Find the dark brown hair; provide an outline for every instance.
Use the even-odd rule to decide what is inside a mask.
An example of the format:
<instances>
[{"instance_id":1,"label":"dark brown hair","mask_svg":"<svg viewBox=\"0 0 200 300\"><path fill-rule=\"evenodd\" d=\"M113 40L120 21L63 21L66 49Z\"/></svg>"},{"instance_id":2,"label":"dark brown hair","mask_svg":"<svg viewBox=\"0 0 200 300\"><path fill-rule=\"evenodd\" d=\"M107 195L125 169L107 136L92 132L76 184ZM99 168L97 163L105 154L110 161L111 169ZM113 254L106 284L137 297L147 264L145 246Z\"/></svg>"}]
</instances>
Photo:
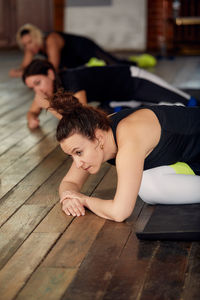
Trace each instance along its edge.
<instances>
[{"instance_id":1,"label":"dark brown hair","mask_svg":"<svg viewBox=\"0 0 200 300\"><path fill-rule=\"evenodd\" d=\"M47 76L48 74L48 70L52 70L53 71L55 75L54 86L54 90L56 93L56 90L60 88L62 84L60 79L56 72L54 67L48 60L44 59L34 59L24 70L22 77L22 78L25 84L25 82L26 78L30 76L39 75L43 75Z\"/></svg>"},{"instance_id":2,"label":"dark brown hair","mask_svg":"<svg viewBox=\"0 0 200 300\"><path fill-rule=\"evenodd\" d=\"M91 107L87 105L82 105L77 98L73 96L73 93L64 91L63 89L59 89L57 93L56 93L49 99L50 107L59 113L63 116L59 123L57 127L56 137L59 142L75 133L78 133L92 140L96 139L95 138L95 129L100 129L108 131L110 127L110 123L109 120L104 112L98 109Z\"/></svg>"},{"instance_id":3,"label":"dark brown hair","mask_svg":"<svg viewBox=\"0 0 200 300\"><path fill-rule=\"evenodd\" d=\"M49 69L53 70L54 73L56 73L54 68L52 64L47 60L41 59L34 59L24 70L22 78L24 82L27 77L34 75L47 75Z\"/></svg>"}]
</instances>

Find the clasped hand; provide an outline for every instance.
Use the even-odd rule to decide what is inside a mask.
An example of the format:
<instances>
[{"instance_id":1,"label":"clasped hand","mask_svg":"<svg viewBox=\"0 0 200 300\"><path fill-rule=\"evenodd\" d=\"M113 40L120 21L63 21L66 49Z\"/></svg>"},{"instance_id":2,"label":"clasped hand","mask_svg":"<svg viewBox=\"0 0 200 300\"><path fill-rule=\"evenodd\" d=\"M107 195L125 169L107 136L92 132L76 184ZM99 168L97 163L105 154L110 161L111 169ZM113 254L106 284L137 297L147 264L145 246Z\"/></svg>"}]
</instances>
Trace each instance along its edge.
<instances>
[{"instance_id":1,"label":"clasped hand","mask_svg":"<svg viewBox=\"0 0 200 300\"><path fill-rule=\"evenodd\" d=\"M61 197L60 202L62 206L62 210L68 215L78 216L85 215L85 209L84 207L87 196L84 195L80 193L73 191L65 191Z\"/></svg>"}]
</instances>

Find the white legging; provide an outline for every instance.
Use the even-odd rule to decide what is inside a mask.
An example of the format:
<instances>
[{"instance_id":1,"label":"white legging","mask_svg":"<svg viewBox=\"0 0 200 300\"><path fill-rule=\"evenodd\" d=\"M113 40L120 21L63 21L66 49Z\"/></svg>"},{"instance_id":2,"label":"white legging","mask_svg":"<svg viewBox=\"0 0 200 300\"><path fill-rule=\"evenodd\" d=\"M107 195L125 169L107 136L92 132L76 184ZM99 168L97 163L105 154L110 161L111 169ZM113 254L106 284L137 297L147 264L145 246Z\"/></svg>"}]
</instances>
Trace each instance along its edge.
<instances>
[{"instance_id":1,"label":"white legging","mask_svg":"<svg viewBox=\"0 0 200 300\"><path fill-rule=\"evenodd\" d=\"M176 171L170 166L161 166L144 171L143 174L139 195L144 202L151 204L185 204L200 203L200 176L194 175L176 174Z\"/></svg>"}]
</instances>

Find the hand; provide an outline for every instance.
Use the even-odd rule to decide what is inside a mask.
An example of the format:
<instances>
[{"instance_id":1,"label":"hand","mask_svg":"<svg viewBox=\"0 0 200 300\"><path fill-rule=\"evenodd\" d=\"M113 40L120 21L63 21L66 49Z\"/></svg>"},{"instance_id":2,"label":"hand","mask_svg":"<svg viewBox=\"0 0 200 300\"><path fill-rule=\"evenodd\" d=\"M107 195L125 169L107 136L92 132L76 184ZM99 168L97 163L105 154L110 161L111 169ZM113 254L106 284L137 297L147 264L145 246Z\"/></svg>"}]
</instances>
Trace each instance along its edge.
<instances>
[{"instance_id":1,"label":"hand","mask_svg":"<svg viewBox=\"0 0 200 300\"><path fill-rule=\"evenodd\" d=\"M39 126L39 119L37 118L29 118L28 123L29 130L30 129L32 130L38 128Z\"/></svg>"},{"instance_id":2,"label":"hand","mask_svg":"<svg viewBox=\"0 0 200 300\"><path fill-rule=\"evenodd\" d=\"M61 197L60 203L62 204L62 210L68 215L78 216L85 215L85 210L84 206L85 198L88 197L77 192L71 191L65 191Z\"/></svg>"},{"instance_id":3,"label":"hand","mask_svg":"<svg viewBox=\"0 0 200 300\"><path fill-rule=\"evenodd\" d=\"M20 69L11 69L9 73L9 76L12 77L21 77L23 73L24 72Z\"/></svg>"}]
</instances>

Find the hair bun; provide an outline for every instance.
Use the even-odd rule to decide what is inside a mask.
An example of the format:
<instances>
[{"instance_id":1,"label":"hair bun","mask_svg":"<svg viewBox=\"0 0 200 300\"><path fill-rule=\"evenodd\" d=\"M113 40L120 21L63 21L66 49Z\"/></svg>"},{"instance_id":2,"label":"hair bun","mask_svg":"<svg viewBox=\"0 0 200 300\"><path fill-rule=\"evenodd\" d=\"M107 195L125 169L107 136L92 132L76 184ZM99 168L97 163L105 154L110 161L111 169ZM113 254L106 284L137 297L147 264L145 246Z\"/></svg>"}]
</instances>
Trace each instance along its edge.
<instances>
[{"instance_id":1,"label":"hair bun","mask_svg":"<svg viewBox=\"0 0 200 300\"><path fill-rule=\"evenodd\" d=\"M72 113L78 109L82 108L82 105L79 101L73 94L72 92L65 91L63 90L65 89L61 88L49 99L50 107L59 113L63 116L68 115Z\"/></svg>"}]
</instances>

